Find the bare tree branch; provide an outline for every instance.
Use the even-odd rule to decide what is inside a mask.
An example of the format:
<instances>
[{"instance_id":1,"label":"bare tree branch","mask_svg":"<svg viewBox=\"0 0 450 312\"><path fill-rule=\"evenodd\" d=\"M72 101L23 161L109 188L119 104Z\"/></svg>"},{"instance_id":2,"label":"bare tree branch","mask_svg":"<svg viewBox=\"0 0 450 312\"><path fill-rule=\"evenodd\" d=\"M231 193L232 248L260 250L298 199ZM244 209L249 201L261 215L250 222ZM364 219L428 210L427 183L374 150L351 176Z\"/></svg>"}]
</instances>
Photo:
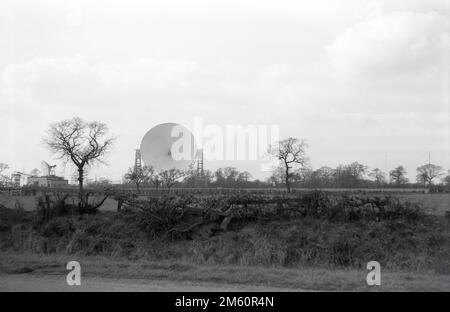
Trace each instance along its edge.
<instances>
[{"instance_id":1,"label":"bare tree branch","mask_svg":"<svg viewBox=\"0 0 450 312\"><path fill-rule=\"evenodd\" d=\"M288 193L290 190L290 170L296 165L304 166L307 163L308 159L306 156L306 149L307 145L305 140L300 140L296 138L290 138L292 137L286 139L279 142L277 148L271 148L270 152L279 159L285 171L285 181Z\"/></svg>"},{"instance_id":2,"label":"bare tree branch","mask_svg":"<svg viewBox=\"0 0 450 312\"><path fill-rule=\"evenodd\" d=\"M91 122L84 122L80 117L76 117L69 120L65 120L51 125L44 140L45 145L55 154L62 159L70 160L77 167L78 173L79 188L80 206L80 210L84 210L88 204L88 194L83 195L83 185L85 166L89 166L96 162L103 163L103 157L111 150L115 137L107 137L108 129L106 124L97 121Z\"/></svg>"}]
</instances>

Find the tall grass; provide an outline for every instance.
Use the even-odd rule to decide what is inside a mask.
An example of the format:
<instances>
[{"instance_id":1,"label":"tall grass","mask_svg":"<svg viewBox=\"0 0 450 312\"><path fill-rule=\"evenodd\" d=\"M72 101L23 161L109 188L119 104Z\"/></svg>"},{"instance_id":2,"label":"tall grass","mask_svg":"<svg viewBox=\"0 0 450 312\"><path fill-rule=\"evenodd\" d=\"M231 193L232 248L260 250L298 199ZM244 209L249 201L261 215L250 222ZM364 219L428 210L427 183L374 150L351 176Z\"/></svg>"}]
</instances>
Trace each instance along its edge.
<instances>
[{"instance_id":1,"label":"tall grass","mask_svg":"<svg viewBox=\"0 0 450 312\"><path fill-rule=\"evenodd\" d=\"M190 197L170 197L137 202L135 198L127 203L128 207L119 212L108 212L91 215L58 214L50 218L43 218L39 211L8 217L9 222L0 228L2 248L33 251L39 253L59 253L158 260L165 259L179 259L199 264L256 265L293 267L304 266L343 267L361 267L371 260L379 261L386 268L405 270L433 270L443 273L450 273L450 232L447 220L443 217L425 215L418 206L401 202L391 197L362 198L353 196L337 195L332 196L319 192L312 192L293 199L282 197L258 197L244 195L240 197L214 197L209 200ZM219 226L225 216L233 216L226 232ZM172 231L182 235L166 235ZM206 231L209 235L199 235Z\"/></svg>"}]
</instances>

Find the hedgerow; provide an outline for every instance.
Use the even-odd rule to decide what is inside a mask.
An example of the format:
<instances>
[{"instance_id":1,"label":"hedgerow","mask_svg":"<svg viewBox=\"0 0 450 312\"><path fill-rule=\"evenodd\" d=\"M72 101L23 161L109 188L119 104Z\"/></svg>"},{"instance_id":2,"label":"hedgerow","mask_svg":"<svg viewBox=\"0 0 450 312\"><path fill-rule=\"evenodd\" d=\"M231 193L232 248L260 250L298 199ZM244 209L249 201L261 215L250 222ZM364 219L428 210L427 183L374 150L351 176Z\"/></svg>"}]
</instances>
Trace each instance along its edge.
<instances>
[{"instance_id":1,"label":"hedgerow","mask_svg":"<svg viewBox=\"0 0 450 312\"><path fill-rule=\"evenodd\" d=\"M433 269L440 272L447 272L450 267L450 232L446 218L427 215L416 205L401 202L394 197L384 196L365 197L352 195L311 192L294 196L241 194L198 197L173 195L143 198L135 196L124 197L122 211L83 215L46 211L44 218L40 210L29 213L20 212L20 216L9 217L7 226L0 227L3 248L49 253L56 252L61 253L117 257L161 259L182 259L197 263L220 264L292 266L318 265L332 267L360 267L375 259L388 268L424 270Z\"/></svg>"}]
</instances>

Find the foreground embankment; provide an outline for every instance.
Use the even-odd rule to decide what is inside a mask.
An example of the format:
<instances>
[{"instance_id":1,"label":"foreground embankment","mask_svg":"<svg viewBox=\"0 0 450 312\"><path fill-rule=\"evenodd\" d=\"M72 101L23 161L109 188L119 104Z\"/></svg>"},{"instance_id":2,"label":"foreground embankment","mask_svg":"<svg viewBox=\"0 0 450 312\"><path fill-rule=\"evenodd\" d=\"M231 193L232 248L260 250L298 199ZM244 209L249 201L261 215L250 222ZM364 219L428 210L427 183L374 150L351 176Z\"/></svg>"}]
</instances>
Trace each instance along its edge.
<instances>
[{"instance_id":1,"label":"foreground embankment","mask_svg":"<svg viewBox=\"0 0 450 312\"><path fill-rule=\"evenodd\" d=\"M286 275L282 282L275 283L278 287L343 289L332 275L336 272L346 272L338 275L358 276L346 283L348 289L359 289L355 283L364 279L367 262L374 260L381 264L384 273L422 276L423 285L432 283L429 279L437 278L435 289L449 286L442 281L450 274L450 233L448 217L425 214L419 206L402 202L389 196L364 197L341 195L330 196L322 192L313 192L300 195L296 198L266 197L247 195L216 197L201 199L190 196L167 196L160 198L139 199L131 197L126 199L121 212L98 212L94 214L76 215L72 210L59 206L51 206L31 212L17 210L1 209L0 246L3 257L8 254L54 255L79 259L102 257L107 264L111 261L124 261L128 263L171 263L159 277L174 279L184 271L186 280L204 276L203 281L214 281L217 277L214 272L220 272L224 276L231 276L230 272L253 272L245 284L260 284L259 276L263 276L262 271L284 270L303 273L322 274L324 278L319 286L305 283L289 284L292 274ZM124 276L128 278L146 275L141 272ZM109 276L117 276L118 272L127 272L126 266ZM273 278L266 278L268 285L274 285ZM233 283L240 280L237 276L226 283ZM326 280L332 281L329 287L324 287ZM198 272L199 268L204 268L203 275ZM172 270L178 266L184 269Z\"/></svg>"},{"instance_id":2,"label":"foreground embankment","mask_svg":"<svg viewBox=\"0 0 450 312\"><path fill-rule=\"evenodd\" d=\"M198 291L236 292L241 291L448 291L450 287L450 279L448 274L439 274L431 272L398 272L382 269L381 274L381 286L368 286L366 282L367 269L331 269L311 267L287 268L283 267L215 265L198 265L183 261L171 261L167 260L153 261L145 259L132 260L99 256L89 256L54 254L47 255L23 252L7 252L0 255L0 291L179 291L183 292ZM79 261L81 268L81 286L68 286L66 282L67 269L66 264L72 260Z\"/></svg>"}]
</instances>

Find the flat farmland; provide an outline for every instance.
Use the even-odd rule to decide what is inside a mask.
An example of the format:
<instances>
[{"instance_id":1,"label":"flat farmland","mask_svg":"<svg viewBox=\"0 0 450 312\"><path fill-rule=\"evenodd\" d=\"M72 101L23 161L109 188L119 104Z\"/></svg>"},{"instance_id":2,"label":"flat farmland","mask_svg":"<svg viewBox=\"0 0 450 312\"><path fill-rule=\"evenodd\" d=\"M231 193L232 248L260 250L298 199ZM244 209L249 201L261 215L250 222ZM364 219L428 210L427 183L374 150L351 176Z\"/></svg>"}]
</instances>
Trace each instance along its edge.
<instances>
[{"instance_id":1,"label":"flat farmland","mask_svg":"<svg viewBox=\"0 0 450 312\"><path fill-rule=\"evenodd\" d=\"M446 211L450 211L450 194L440 193L442 194L428 194L406 193L402 194L396 194L395 197L398 197L401 201L419 204L421 208L422 207L429 213L437 215L445 215Z\"/></svg>"},{"instance_id":2,"label":"flat farmland","mask_svg":"<svg viewBox=\"0 0 450 312\"><path fill-rule=\"evenodd\" d=\"M424 209L427 213L435 215L445 215L446 211L450 211L450 194L444 193L436 193L434 194L430 193L408 192L405 191L401 192L386 191L386 192L379 191L375 193L369 192L365 194L368 196L391 196L399 198L403 202L409 202L415 204L417 204ZM104 211L115 211L117 208L117 201L111 198L109 198L100 209ZM343 193L353 194L359 196L365 196L360 192L356 192L352 190L341 190L337 193ZM334 190L333 193L336 193Z\"/></svg>"},{"instance_id":3,"label":"flat farmland","mask_svg":"<svg viewBox=\"0 0 450 312\"><path fill-rule=\"evenodd\" d=\"M450 211L450 194L442 193L435 194L425 193L413 193L403 192L399 193L389 192L379 192L374 194L368 193L367 196L388 196L388 195L399 198L403 202L409 202L415 204L417 204L424 209L427 213L435 215L445 215L446 211ZM117 208L117 201L111 198L104 202L104 205L99 209L105 211L115 211ZM339 191L339 193L345 193L354 194L360 196L364 196L360 193L356 193L353 191Z\"/></svg>"},{"instance_id":4,"label":"flat farmland","mask_svg":"<svg viewBox=\"0 0 450 312\"><path fill-rule=\"evenodd\" d=\"M297 267L293 268L277 267L195 264L178 260L163 260L155 261L144 259L131 260L120 258L111 258L100 256L85 256L77 255L77 259L82 265L82 286L71 287L66 284L66 263L73 260L73 255L50 254L38 255L31 253L4 252L0 260L0 292L19 291L42 291L46 292L85 291L209 291L217 292L266 291L430 291L449 291L450 281L447 274L384 270L382 274L382 285L375 288L366 285L367 270L354 268ZM22 273L25 267L30 273Z\"/></svg>"},{"instance_id":5,"label":"flat farmland","mask_svg":"<svg viewBox=\"0 0 450 312\"><path fill-rule=\"evenodd\" d=\"M380 190L375 192L368 191L364 192L352 190L345 190L335 190L331 191L325 190L325 192L336 193L346 193L361 196L391 196L399 198L403 202L408 202L417 204L424 209L428 213L436 215L445 215L446 211L450 211L450 194L442 193L433 194L418 192L409 192L403 191L399 192L389 191L384 192ZM3 193L4 194L0 194L0 205L12 209L20 207L28 211L36 209L39 195L30 196L18 195L11 195ZM109 197L100 208L101 211L117 211L117 202L113 197ZM203 193L197 194L199 196L214 196L215 192L210 190L208 193ZM75 203L76 201L76 195L75 193L69 198L68 202ZM196 193L200 190L191 189L192 193ZM185 190L182 194L189 194L189 190ZM293 193L293 196L298 196L298 193ZM260 192L256 194L265 194L265 192ZM277 192L273 195L284 193ZM312 190L305 190L306 193ZM227 194L234 194L228 191ZM220 190L216 192L220 194Z\"/></svg>"},{"instance_id":6,"label":"flat farmland","mask_svg":"<svg viewBox=\"0 0 450 312\"><path fill-rule=\"evenodd\" d=\"M135 202L131 200L128 205L150 204L152 210L126 209L118 213L116 203L112 198L100 209L113 211L83 216L61 215L56 218L38 219L0 207L0 218L4 221L0 233L0 291L29 290L63 291L65 265L69 259L83 262L85 290L113 291L118 290L144 290L183 291L187 289L215 289L219 291L258 290L271 291L275 288L284 291L320 290L371 291L366 284L366 266L368 259L375 259L383 264L383 290L409 291L448 291L450 260L448 220L443 216L448 210L449 194L355 191L313 192L309 190L303 194L280 195L268 193L251 194L245 191L222 195L214 193L194 196L167 198L143 195ZM233 205L232 218L226 228L221 227L228 215L212 214L206 218L195 209L226 211ZM28 200L31 208L34 195L6 199L3 203L25 209L15 201ZM397 199L419 205L431 215L424 216L411 207L398 203ZM179 207L186 208L185 218L178 218ZM169 226L159 216L168 215ZM165 236L170 231L178 231L177 236Z\"/></svg>"}]
</instances>

